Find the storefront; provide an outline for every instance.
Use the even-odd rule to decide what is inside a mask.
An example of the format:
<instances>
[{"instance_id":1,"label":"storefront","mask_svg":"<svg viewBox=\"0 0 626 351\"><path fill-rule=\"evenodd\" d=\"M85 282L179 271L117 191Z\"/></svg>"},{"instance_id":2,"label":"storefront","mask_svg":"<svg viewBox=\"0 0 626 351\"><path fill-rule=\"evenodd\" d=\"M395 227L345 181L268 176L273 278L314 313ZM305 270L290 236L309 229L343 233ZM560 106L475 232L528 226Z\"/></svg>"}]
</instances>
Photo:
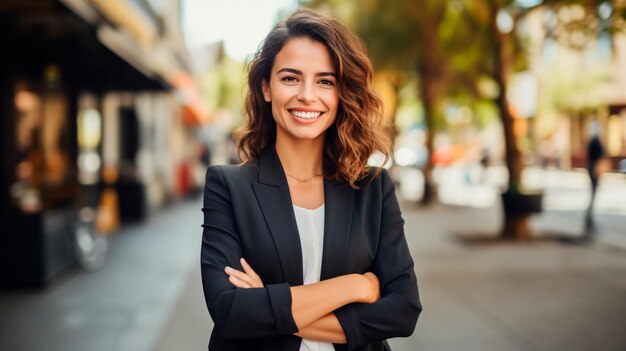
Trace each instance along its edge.
<instances>
[{"instance_id":1,"label":"storefront","mask_svg":"<svg viewBox=\"0 0 626 351\"><path fill-rule=\"evenodd\" d=\"M0 130L2 134L0 170L0 199L2 228L0 236L0 287L44 287L69 268L76 266L77 250L94 250L93 243L83 241L75 234L85 229L86 222L95 228L97 219L107 218L95 212L101 207L103 190L108 186L127 186L122 193L139 205L148 201L146 186L139 181L139 171L134 170L131 177L123 178L124 172L138 166L142 132L137 110L137 94L150 94L172 99L173 84L168 81L168 72L187 69L173 45L167 46L164 19L149 8L130 7L132 1L119 1L37 0L0 5L0 43L3 53L0 57ZM115 17L130 10L136 11L134 18L142 18L128 27ZM124 213L137 219L145 218L145 207L135 205ZM107 104L107 95L131 96L132 103ZM110 122L107 117L117 119L118 130L104 132ZM156 49L163 55L145 57ZM115 217L108 222L115 227ZM118 198L117 203L130 203Z\"/></svg>"}]
</instances>

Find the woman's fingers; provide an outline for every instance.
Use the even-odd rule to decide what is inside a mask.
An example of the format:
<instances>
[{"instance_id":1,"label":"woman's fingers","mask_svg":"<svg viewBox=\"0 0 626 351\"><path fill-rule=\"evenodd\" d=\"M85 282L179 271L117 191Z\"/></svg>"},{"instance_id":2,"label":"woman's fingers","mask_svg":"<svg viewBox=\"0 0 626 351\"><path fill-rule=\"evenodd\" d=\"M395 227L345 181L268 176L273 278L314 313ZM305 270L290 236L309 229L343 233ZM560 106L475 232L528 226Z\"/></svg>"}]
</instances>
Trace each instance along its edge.
<instances>
[{"instance_id":1,"label":"woman's fingers","mask_svg":"<svg viewBox=\"0 0 626 351\"><path fill-rule=\"evenodd\" d=\"M245 273L230 267L226 267L225 272L229 277L230 282L237 287L241 287L246 288L255 287L256 283L253 278ZM233 279L230 277L234 277L235 280L239 285L233 283ZM246 286L239 286L244 285Z\"/></svg>"},{"instance_id":2,"label":"woman's fingers","mask_svg":"<svg viewBox=\"0 0 626 351\"><path fill-rule=\"evenodd\" d=\"M235 277L235 276L232 275L228 277L230 283L234 286L238 288L250 288L251 286Z\"/></svg>"},{"instance_id":3,"label":"woman's fingers","mask_svg":"<svg viewBox=\"0 0 626 351\"><path fill-rule=\"evenodd\" d=\"M240 258L240 262L246 274L251 277L254 281L253 287L264 287L263 283L261 279L247 262L244 258Z\"/></svg>"},{"instance_id":4,"label":"woman's fingers","mask_svg":"<svg viewBox=\"0 0 626 351\"><path fill-rule=\"evenodd\" d=\"M262 280L259 276L245 260L245 259L241 257L240 262L244 270L244 273L238 270L231 267L225 267L225 272L229 277L229 282L236 287L243 288L259 288L264 287Z\"/></svg>"}]
</instances>

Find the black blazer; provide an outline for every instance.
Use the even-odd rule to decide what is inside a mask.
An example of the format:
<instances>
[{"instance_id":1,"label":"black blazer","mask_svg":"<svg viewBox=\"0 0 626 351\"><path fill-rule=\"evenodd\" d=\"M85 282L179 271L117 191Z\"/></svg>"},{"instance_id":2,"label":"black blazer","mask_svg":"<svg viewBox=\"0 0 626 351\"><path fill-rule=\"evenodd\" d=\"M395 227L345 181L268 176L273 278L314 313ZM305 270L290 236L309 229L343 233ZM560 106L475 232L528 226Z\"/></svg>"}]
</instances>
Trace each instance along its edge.
<instances>
[{"instance_id":1,"label":"black blazer","mask_svg":"<svg viewBox=\"0 0 626 351\"><path fill-rule=\"evenodd\" d=\"M271 146L255 163L239 166L210 166L207 172L204 193L204 217L201 262L202 279L205 299L215 325L208 348L216 351L231 350L298 351L301 339L293 334L298 330L291 313L291 297L289 286L303 285L302 252L287 181L275 149ZM335 350L383 350L382 341L388 338L412 335L421 309L413 263L404 235L404 224L395 194L394 186L387 172L383 171L377 176L361 182L359 191L345 184L329 180L324 180L325 220L321 280L351 273L374 272L381 281L381 299L373 304L351 304L334 311L347 337L347 345L335 345ZM264 289L236 289L228 281L223 269L226 265L242 270L238 259L245 258L266 284Z\"/></svg>"}]
</instances>

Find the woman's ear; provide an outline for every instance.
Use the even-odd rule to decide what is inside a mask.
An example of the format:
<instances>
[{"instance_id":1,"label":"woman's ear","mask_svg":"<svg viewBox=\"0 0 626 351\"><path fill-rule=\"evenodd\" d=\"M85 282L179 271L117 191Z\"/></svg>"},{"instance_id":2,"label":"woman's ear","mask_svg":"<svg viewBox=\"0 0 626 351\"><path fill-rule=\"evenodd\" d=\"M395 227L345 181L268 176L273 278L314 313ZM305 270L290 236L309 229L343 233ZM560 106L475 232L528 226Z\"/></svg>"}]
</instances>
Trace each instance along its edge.
<instances>
[{"instance_id":1,"label":"woman's ear","mask_svg":"<svg viewBox=\"0 0 626 351\"><path fill-rule=\"evenodd\" d=\"M266 80L263 80L262 83L262 90L265 102L271 102L271 96L269 86Z\"/></svg>"}]
</instances>

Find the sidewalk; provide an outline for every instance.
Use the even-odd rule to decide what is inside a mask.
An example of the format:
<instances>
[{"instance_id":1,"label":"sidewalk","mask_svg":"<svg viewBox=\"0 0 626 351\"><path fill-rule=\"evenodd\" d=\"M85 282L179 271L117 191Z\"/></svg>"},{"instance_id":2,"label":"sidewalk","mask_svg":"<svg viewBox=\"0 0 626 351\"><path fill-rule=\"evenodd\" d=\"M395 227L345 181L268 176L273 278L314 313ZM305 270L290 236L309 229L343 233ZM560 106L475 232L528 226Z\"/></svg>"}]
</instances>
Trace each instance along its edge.
<instances>
[{"instance_id":1,"label":"sidewalk","mask_svg":"<svg viewBox=\"0 0 626 351\"><path fill-rule=\"evenodd\" d=\"M500 224L501 210L496 206L489 208L479 208L439 205L426 209L404 201L402 205L406 222L406 234L415 262L424 310L413 335L408 338L390 340L394 351L455 351L459 350L494 351L530 351L623 350L626 343L623 327L626 323L626 251L600 243L587 246L568 245L553 241L540 241L528 243L501 243L466 245L456 235L497 234ZM157 344L157 351L205 349L211 324L205 312L198 269L193 274ZM533 228L539 231L547 230L560 220L550 217L533 223Z\"/></svg>"},{"instance_id":2,"label":"sidewalk","mask_svg":"<svg viewBox=\"0 0 626 351\"><path fill-rule=\"evenodd\" d=\"M467 235L497 233L501 222L501 211L498 207L480 208L441 206L426 211L405 206L407 234L415 260L424 309L415 333L411 338L391 341L395 350L492 350L496 351L511 350L623 350L626 343L623 327L626 323L626 252L607 245L597 244L588 247L564 244L554 241L540 241L528 243L504 243L464 244L456 239L456 235ZM549 229L549 220L542 223L533 221L533 228L538 231Z\"/></svg>"},{"instance_id":3,"label":"sidewalk","mask_svg":"<svg viewBox=\"0 0 626 351\"><path fill-rule=\"evenodd\" d=\"M104 267L97 272L87 273L78 271L68 272L65 277L43 291L0 291L0 350L30 351L44 349L50 351L147 351L152 350L182 291L188 285L189 275L198 264L201 235L201 199L190 201L181 201L152 215L148 220L139 224L128 225L110 237L109 257Z\"/></svg>"},{"instance_id":4,"label":"sidewalk","mask_svg":"<svg viewBox=\"0 0 626 351\"><path fill-rule=\"evenodd\" d=\"M469 350L492 351L541 350L549 351L604 350L624 350L626 317L626 250L600 242L582 246L546 240L524 243L469 244L458 239L458 235L497 234L501 220L501 209L497 207L476 207L441 205L425 208L403 201L406 234L415 262L424 310L412 337L389 341L394 350L446 351ZM179 204L152 217L141 225L127 227L111 238L111 256L103 269L93 273L74 273L43 292L0 292L0 350L99 351L206 350L211 324L202 294L199 271L200 227L200 200ZM533 219L533 230L549 231L566 221L556 216Z\"/></svg>"},{"instance_id":5,"label":"sidewalk","mask_svg":"<svg viewBox=\"0 0 626 351\"><path fill-rule=\"evenodd\" d=\"M583 233L585 212L588 206L591 192L589 179L585 170L561 170L550 168L527 167L523 173L524 187L543 190L543 212L533 215L533 221L539 230L537 234L548 234L574 238L580 237ZM500 202L500 189L505 189L507 178L504 167L491 167L485 170L478 166L454 165L436 170L439 190L439 197L443 203L462 206L485 208L497 207ZM595 241L626 249L626 186L626 174L614 173L603 173L600 180L594 207L594 217L599 230ZM416 188L421 188L422 184L402 184L399 188L400 192L406 191L405 186L410 191ZM414 182L415 176L407 180Z\"/></svg>"}]
</instances>

